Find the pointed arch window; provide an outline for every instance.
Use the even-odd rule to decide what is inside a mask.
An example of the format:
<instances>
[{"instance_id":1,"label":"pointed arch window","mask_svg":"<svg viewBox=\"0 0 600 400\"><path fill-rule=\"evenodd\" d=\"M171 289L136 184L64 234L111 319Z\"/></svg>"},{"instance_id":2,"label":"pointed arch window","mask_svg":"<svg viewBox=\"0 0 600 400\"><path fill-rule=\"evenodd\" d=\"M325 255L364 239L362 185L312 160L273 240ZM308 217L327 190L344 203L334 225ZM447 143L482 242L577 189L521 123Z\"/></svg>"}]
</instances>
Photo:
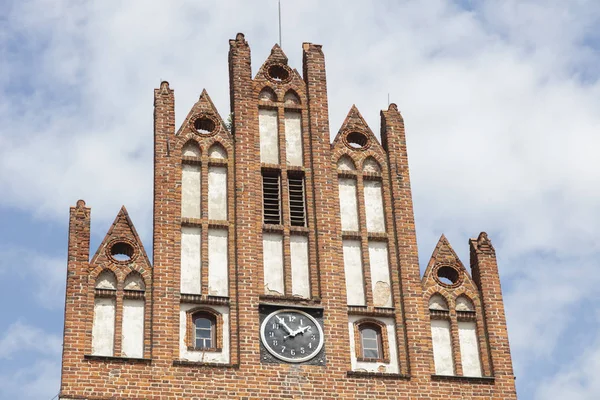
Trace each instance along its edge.
<instances>
[{"instance_id":1,"label":"pointed arch window","mask_svg":"<svg viewBox=\"0 0 600 400\"><path fill-rule=\"evenodd\" d=\"M460 295L456 300L456 306L458 331L461 363L462 367L463 376L482 377L482 371L476 321L475 308L473 301L465 295Z\"/></svg>"},{"instance_id":2,"label":"pointed arch window","mask_svg":"<svg viewBox=\"0 0 600 400\"><path fill-rule=\"evenodd\" d=\"M107 269L101 272L96 279L94 287L95 288L94 309L92 332L92 355L113 356L114 352L114 345L116 310L116 300L117 280L115 275L112 271Z\"/></svg>"},{"instance_id":3,"label":"pointed arch window","mask_svg":"<svg viewBox=\"0 0 600 400\"><path fill-rule=\"evenodd\" d=\"M435 371L436 375L454 375L454 367L450 319L448 303L442 295L438 294L433 294L429 301L429 307L431 322L431 330Z\"/></svg>"}]
</instances>

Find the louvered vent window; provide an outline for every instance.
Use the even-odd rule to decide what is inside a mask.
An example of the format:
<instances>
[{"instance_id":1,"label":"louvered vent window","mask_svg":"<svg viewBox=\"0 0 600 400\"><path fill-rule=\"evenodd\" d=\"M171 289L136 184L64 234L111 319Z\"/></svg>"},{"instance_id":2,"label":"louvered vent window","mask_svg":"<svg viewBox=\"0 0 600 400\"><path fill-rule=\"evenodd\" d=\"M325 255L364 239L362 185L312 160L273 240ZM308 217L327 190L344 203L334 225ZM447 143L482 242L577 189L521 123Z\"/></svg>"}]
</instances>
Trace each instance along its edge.
<instances>
[{"instance_id":1,"label":"louvered vent window","mask_svg":"<svg viewBox=\"0 0 600 400\"><path fill-rule=\"evenodd\" d=\"M279 173L263 171L263 208L264 224L274 224L278 225L281 224L280 180Z\"/></svg>"},{"instance_id":2,"label":"louvered vent window","mask_svg":"<svg viewBox=\"0 0 600 400\"><path fill-rule=\"evenodd\" d=\"M302 175L292 175L288 177L289 189L289 198L290 208L291 226L305 226L305 211L304 180Z\"/></svg>"}]
</instances>

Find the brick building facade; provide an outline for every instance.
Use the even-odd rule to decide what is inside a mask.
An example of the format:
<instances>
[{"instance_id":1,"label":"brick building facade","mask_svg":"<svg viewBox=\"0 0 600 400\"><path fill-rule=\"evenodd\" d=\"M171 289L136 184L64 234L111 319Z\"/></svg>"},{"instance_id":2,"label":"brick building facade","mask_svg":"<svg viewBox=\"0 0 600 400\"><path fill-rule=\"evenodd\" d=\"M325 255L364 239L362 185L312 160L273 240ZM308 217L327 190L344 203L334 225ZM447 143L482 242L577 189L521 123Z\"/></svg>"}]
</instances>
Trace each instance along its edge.
<instances>
[{"instance_id":1,"label":"brick building facade","mask_svg":"<svg viewBox=\"0 0 600 400\"><path fill-rule=\"evenodd\" d=\"M60 399L286 399L517 399L495 251L485 232L470 241L470 275L442 235L422 278L419 269L404 124L395 103L381 113L381 145L357 109L353 106L333 142L330 138L324 54L320 45L303 43L303 73L289 67L287 57L277 45L253 78L248 44L242 33L229 42L231 127L223 121L205 90L176 131L173 91L165 81L154 92L154 209L153 255L151 263L124 207L90 261L90 210L82 199L71 209L61 389Z\"/></svg>"}]
</instances>

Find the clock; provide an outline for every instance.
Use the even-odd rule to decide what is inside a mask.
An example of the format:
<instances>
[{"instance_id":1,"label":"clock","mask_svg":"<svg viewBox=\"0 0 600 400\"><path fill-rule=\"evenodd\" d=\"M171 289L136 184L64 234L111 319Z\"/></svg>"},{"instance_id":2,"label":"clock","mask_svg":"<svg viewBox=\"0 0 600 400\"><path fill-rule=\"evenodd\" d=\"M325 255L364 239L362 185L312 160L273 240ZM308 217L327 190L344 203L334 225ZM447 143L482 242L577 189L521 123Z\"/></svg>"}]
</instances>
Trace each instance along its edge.
<instances>
[{"instance_id":1,"label":"clock","mask_svg":"<svg viewBox=\"0 0 600 400\"><path fill-rule=\"evenodd\" d=\"M315 318L306 312L300 310L290 309L280 309L270 313L264 319L260 331L261 340L264 346L271 355L280 360L292 363L301 363L312 359L319 353L323 346L324 340L323 331L320 325Z\"/></svg>"}]
</instances>

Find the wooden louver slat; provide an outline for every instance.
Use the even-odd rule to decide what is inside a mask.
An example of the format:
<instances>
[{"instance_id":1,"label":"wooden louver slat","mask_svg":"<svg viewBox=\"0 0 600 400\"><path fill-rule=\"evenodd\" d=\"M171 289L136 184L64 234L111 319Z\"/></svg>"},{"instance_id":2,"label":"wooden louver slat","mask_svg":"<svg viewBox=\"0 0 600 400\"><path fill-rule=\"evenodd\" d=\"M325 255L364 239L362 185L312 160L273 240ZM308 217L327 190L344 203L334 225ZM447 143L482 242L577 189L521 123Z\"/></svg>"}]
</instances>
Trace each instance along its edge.
<instances>
[{"instance_id":1,"label":"wooden louver slat","mask_svg":"<svg viewBox=\"0 0 600 400\"><path fill-rule=\"evenodd\" d=\"M278 174L263 172L263 220L265 224L281 224L280 198L280 182Z\"/></svg>"}]
</instances>

